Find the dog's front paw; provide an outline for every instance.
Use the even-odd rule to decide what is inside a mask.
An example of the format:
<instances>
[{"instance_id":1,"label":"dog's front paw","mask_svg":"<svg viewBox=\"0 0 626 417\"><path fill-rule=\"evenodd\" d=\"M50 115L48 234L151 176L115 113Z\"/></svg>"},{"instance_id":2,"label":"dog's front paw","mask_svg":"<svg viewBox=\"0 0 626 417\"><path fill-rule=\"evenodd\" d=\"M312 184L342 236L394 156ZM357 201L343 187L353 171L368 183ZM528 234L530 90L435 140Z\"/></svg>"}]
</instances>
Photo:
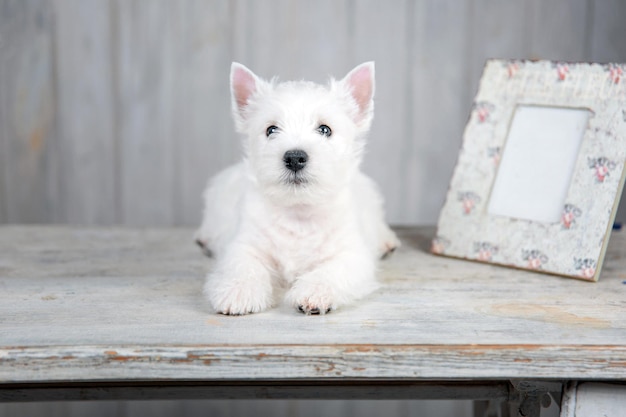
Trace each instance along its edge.
<instances>
[{"instance_id":1,"label":"dog's front paw","mask_svg":"<svg viewBox=\"0 0 626 417\"><path fill-rule=\"evenodd\" d=\"M307 315L316 315L329 313L331 310L330 306L327 310L323 311L320 311L319 307L314 306L314 307L302 305L298 305L297 307L298 311Z\"/></svg>"},{"instance_id":2,"label":"dog's front paw","mask_svg":"<svg viewBox=\"0 0 626 417\"><path fill-rule=\"evenodd\" d=\"M331 288L322 283L296 282L292 288L287 294L287 298L290 303L301 312L307 315L314 315L325 314L336 308L335 303L335 297Z\"/></svg>"},{"instance_id":3,"label":"dog's front paw","mask_svg":"<svg viewBox=\"0 0 626 417\"><path fill-rule=\"evenodd\" d=\"M215 311L221 314L230 315L242 315L264 311L272 306L272 290L271 285L253 280L223 280L209 279L205 286L205 293Z\"/></svg>"}]
</instances>

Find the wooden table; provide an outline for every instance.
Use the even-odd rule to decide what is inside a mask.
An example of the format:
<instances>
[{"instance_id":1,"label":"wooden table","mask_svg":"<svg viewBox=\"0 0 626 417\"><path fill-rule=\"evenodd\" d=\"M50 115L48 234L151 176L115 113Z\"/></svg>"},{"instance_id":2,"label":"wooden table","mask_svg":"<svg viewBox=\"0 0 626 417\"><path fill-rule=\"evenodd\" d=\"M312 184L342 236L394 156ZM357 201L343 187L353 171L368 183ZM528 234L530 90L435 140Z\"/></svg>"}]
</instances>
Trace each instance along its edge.
<instances>
[{"instance_id":1,"label":"wooden table","mask_svg":"<svg viewBox=\"0 0 626 417\"><path fill-rule=\"evenodd\" d=\"M255 315L233 317L213 314L201 294L204 276L212 263L193 245L191 229L142 229L14 226L0 226L0 401L59 399L260 397L269 398L467 398L510 402L528 415L537 415L540 402L564 398L563 415L575 415L577 393L598 390L593 381L625 383L626 379L626 233L613 232L600 282L592 283L434 256L427 252L434 228L407 228L398 230L404 246L381 265L382 289L362 302L322 316L306 316L286 305ZM617 389L623 402L626 392L622 386L610 385L608 389Z\"/></svg>"}]
</instances>

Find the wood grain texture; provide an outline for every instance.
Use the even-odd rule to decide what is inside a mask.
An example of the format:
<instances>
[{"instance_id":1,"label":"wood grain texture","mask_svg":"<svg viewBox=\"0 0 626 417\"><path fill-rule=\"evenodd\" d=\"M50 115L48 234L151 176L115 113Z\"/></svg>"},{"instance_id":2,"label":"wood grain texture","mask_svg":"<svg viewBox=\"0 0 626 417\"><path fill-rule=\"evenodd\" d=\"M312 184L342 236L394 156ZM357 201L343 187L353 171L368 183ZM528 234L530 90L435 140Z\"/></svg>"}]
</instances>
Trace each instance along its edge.
<instances>
[{"instance_id":1,"label":"wood grain texture","mask_svg":"<svg viewBox=\"0 0 626 417\"><path fill-rule=\"evenodd\" d=\"M547 2L539 0L529 2L529 49L527 58L534 59L546 59L554 61L581 62L589 60L587 42L590 36L591 23L588 16L589 0L560 0Z\"/></svg>"},{"instance_id":2,"label":"wood grain texture","mask_svg":"<svg viewBox=\"0 0 626 417\"><path fill-rule=\"evenodd\" d=\"M54 39L54 17L51 2L26 1L3 1L0 5L0 195L0 215L4 222L47 222L58 221L58 188L56 170L58 163L57 136L55 132Z\"/></svg>"},{"instance_id":3,"label":"wood grain texture","mask_svg":"<svg viewBox=\"0 0 626 417\"><path fill-rule=\"evenodd\" d=\"M263 379L269 380L342 378L481 379L536 378L563 379L621 379L626 365L626 324L623 319L626 297L623 290L626 238L621 232L613 233L602 278L596 284L438 257L426 253L433 229L402 229L403 248L381 267L383 289L360 303L320 317L304 316L285 305L263 313L240 317L213 315L200 294L204 275L210 264L191 243L191 229L140 230L26 227L2 227L0 235L0 341L0 381L7 382L79 380L140 380L167 379L182 380Z\"/></svg>"},{"instance_id":4,"label":"wood grain texture","mask_svg":"<svg viewBox=\"0 0 626 417\"><path fill-rule=\"evenodd\" d=\"M326 82L329 75L342 76L357 63L348 62L350 35L348 0L337 1L327 0L312 2L281 0L243 0L235 4L235 23L232 33L234 59L247 66L263 78L268 79L277 76L281 81L305 79L321 83Z\"/></svg>"},{"instance_id":5,"label":"wood grain texture","mask_svg":"<svg viewBox=\"0 0 626 417\"><path fill-rule=\"evenodd\" d=\"M589 15L590 34L588 39L589 45L589 59L596 62L608 63L609 62L626 62L626 44L620 40L625 38L621 31L625 30L623 23L623 17L626 16L626 3L618 0L608 0L601 2L590 2ZM617 221L626 223L626 197L623 196L617 215Z\"/></svg>"},{"instance_id":6,"label":"wood grain texture","mask_svg":"<svg viewBox=\"0 0 626 417\"><path fill-rule=\"evenodd\" d=\"M122 223L140 225L175 224L178 193L176 189L179 180L179 151L178 139L182 131L177 96L180 85L181 65L182 7L183 3L166 1L125 1L115 0L113 17L118 27L115 45L117 57L117 85L116 89L120 147L121 195Z\"/></svg>"},{"instance_id":7,"label":"wood grain texture","mask_svg":"<svg viewBox=\"0 0 626 417\"><path fill-rule=\"evenodd\" d=\"M209 177L241 158L240 140L235 133L230 113L229 71L232 54L230 41L233 22L234 2L197 0L183 2L182 11L182 24L185 29L182 34L179 88L175 93L175 99L180 110L175 146L179 148L178 179L175 192L176 204L175 224L195 225L200 223L203 202L201 196Z\"/></svg>"},{"instance_id":8,"label":"wood grain texture","mask_svg":"<svg viewBox=\"0 0 626 417\"><path fill-rule=\"evenodd\" d=\"M589 15L590 35L588 41L590 44L590 55L589 59L602 63L615 62L616 57L621 57L621 62L626 61L626 45L619 39L624 37L620 34L623 29L623 18L626 14L626 4L619 0L607 0L600 2L590 2Z\"/></svg>"},{"instance_id":9,"label":"wood grain texture","mask_svg":"<svg viewBox=\"0 0 626 417\"><path fill-rule=\"evenodd\" d=\"M109 225L120 222L118 194L117 137L114 106L112 32L110 3L103 0L84 1L78 0L58 0L54 2L56 12L55 41L57 85L63 86L58 90L57 112L59 144L59 165L61 212L61 221L65 223Z\"/></svg>"},{"instance_id":10,"label":"wood grain texture","mask_svg":"<svg viewBox=\"0 0 626 417\"><path fill-rule=\"evenodd\" d=\"M1 73L0 122L0 222L48 222L144 225L197 225L201 210L201 192L209 176L241 157L240 142L234 132L229 112L228 70L232 59L242 62L265 78L326 80L329 74L340 77L361 61L377 60L376 112L363 169L377 181L386 197L389 221L396 224L429 224L436 221L458 151L461 134L486 57L626 62L622 1L602 1L502 2L487 0L452 2L402 0L383 5L367 0L321 1L261 1L183 0L178 2L99 0L84 2L61 0L46 2L4 0L0 22ZM621 205L617 220L626 221L626 204Z\"/></svg>"},{"instance_id":11,"label":"wood grain texture","mask_svg":"<svg viewBox=\"0 0 626 417\"><path fill-rule=\"evenodd\" d=\"M408 196L413 196L406 189L408 185L405 174L406 164L411 163L414 156L410 151L414 138L412 134L412 117L413 109L410 92L411 79L415 76L409 66L411 55L407 53L408 46L412 41L412 17L410 13L410 1L398 1L394 8L383 2L373 1L359 1L354 3L353 16L353 28L354 34L350 48L355 62L376 61L376 83L374 120L368 138L363 166L363 170L375 179L385 199L387 210L387 217L401 223L408 223L403 217L403 206Z\"/></svg>"},{"instance_id":12,"label":"wood grain texture","mask_svg":"<svg viewBox=\"0 0 626 417\"><path fill-rule=\"evenodd\" d=\"M508 59L522 59L528 57L531 39L530 22L530 2L516 2L492 0L477 0L470 3L471 11L470 17L471 21L470 32L469 77L470 91L476 92L479 80L486 60L491 58Z\"/></svg>"},{"instance_id":13,"label":"wood grain texture","mask_svg":"<svg viewBox=\"0 0 626 417\"><path fill-rule=\"evenodd\" d=\"M431 0L416 3L412 21L413 38L409 51L412 84L410 88L412 106L410 118L412 134L407 138L403 163L404 170L401 177L408 179L401 190L406 197L401 211L406 217L402 224L436 223L445 198L445 192L432 192L436 190L447 190L458 154L450 150L460 148L463 131L472 99L465 72L459 68L467 68L471 63L469 52L471 45L468 35L470 22L467 16L471 13L469 3Z\"/></svg>"}]
</instances>

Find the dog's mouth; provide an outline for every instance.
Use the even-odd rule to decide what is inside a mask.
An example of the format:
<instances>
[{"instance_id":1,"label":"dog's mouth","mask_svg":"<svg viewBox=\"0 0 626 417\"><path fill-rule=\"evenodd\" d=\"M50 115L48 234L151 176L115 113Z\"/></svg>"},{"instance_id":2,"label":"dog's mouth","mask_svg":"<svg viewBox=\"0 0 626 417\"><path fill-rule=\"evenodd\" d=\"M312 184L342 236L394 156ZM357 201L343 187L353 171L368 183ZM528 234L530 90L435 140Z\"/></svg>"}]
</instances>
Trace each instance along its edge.
<instances>
[{"instance_id":1,"label":"dog's mouth","mask_svg":"<svg viewBox=\"0 0 626 417\"><path fill-rule=\"evenodd\" d=\"M298 187L306 185L310 180L305 176L299 172L289 172L284 174L282 180L284 185L294 186Z\"/></svg>"}]
</instances>

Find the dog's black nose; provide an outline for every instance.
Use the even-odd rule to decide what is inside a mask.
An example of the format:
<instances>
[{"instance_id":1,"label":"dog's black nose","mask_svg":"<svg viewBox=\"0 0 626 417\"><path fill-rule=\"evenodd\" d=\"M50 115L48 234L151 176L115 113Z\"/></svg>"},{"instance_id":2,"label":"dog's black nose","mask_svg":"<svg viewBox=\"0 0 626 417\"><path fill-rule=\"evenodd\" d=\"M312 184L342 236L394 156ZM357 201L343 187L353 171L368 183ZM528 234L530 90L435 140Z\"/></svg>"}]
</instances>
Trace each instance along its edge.
<instances>
[{"instance_id":1,"label":"dog's black nose","mask_svg":"<svg viewBox=\"0 0 626 417\"><path fill-rule=\"evenodd\" d=\"M307 162L308 156L306 152L302 150L288 150L284 155L283 160L287 168L292 171L296 172L304 168Z\"/></svg>"}]
</instances>

